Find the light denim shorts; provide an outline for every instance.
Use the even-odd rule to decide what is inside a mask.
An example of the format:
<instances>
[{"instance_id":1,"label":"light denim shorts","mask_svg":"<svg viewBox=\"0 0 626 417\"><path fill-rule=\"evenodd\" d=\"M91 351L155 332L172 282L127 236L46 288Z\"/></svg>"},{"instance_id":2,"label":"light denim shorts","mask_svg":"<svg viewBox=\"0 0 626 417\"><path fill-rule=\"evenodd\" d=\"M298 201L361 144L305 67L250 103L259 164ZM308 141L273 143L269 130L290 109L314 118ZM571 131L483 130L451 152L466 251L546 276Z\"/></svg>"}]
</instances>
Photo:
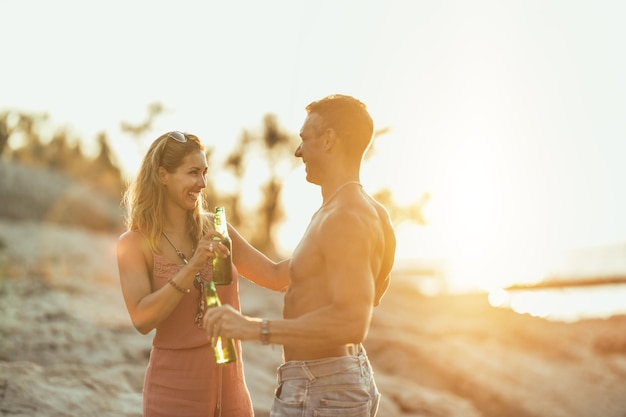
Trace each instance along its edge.
<instances>
[{"instance_id":1,"label":"light denim shorts","mask_svg":"<svg viewBox=\"0 0 626 417\"><path fill-rule=\"evenodd\" d=\"M372 369L364 349L360 346L360 351L356 355L309 361L293 361L287 362L280 366L277 373L278 385L276 389L270 417L374 417L377 412L380 396L373 377Z\"/></svg>"}]
</instances>

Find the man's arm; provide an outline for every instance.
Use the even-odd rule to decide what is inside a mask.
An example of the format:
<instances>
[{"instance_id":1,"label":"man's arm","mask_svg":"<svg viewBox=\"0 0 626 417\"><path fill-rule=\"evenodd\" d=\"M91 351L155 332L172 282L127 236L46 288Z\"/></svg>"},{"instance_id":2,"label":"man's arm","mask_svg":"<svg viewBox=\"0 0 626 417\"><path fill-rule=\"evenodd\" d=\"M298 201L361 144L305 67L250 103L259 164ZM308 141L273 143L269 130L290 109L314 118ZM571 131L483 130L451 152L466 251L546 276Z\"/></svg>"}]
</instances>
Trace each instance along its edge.
<instances>
[{"instance_id":1,"label":"man's arm","mask_svg":"<svg viewBox=\"0 0 626 417\"><path fill-rule=\"evenodd\" d=\"M326 306L293 319L271 320L269 342L283 345L308 347L351 344L363 341L368 331L373 307L374 293L374 278L370 261L373 254L376 235L368 217L352 211L337 211L326 220L316 238L323 257L323 272L326 276L330 295L330 303ZM243 340L260 340L260 319L245 317L225 306L221 309L212 309L207 312L204 323L209 336L219 335Z\"/></svg>"}]
</instances>

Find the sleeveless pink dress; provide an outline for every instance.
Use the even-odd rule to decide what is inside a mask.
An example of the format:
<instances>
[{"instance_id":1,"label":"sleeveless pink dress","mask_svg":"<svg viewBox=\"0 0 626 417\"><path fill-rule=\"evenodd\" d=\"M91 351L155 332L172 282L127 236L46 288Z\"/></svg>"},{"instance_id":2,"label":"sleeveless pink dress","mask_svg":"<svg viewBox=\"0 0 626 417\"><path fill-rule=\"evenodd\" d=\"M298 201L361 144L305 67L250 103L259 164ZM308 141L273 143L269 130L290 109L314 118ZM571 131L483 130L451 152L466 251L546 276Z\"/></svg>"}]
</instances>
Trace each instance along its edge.
<instances>
[{"instance_id":1,"label":"sleeveless pink dress","mask_svg":"<svg viewBox=\"0 0 626 417\"><path fill-rule=\"evenodd\" d=\"M177 307L156 329L149 361L146 371L143 392L143 417L250 417L254 416L250 396L244 378L240 341L236 341L238 361L224 365L217 365L210 342L204 330L196 326L194 319L198 306L198 290L194 287L189 294L183 297ZM155 253L153 267L153 285L154 291L168 284L168 279L176 274L183 266L175 263ZM240 307L237 269L233 266L233 284L216 287L222 304L229 304L240 311ZM212 280L211 269L208 265L199 272L204 280Z\"/></svg>"}]
</instances>

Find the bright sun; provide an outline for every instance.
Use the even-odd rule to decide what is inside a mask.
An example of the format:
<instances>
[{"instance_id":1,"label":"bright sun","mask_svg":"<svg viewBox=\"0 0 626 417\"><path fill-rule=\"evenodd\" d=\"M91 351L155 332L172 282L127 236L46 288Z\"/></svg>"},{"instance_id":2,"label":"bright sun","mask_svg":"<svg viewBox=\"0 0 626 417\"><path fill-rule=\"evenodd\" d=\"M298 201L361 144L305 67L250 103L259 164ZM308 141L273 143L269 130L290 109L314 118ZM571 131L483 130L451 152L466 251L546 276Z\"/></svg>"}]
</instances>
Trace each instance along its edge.
<instances>
[{"instance_id":1,"label":"bright sun","mask_svg":"<svg viewBox=\"0 0 626 417\"><path fill-rule=\"evenodd\" d=\"M424 208L427 225L423 227L399 227L398 257L440 258L445 268L444 274L452 290L489 290L502 287L518 281L537 281L547 272L547 267L533 239L533 235L523 228L521 209L511 198L511 170L504 166L501 159L482 137L468 139L456 148L455 152L446 158L445 174L432 192L432 196Z\"/></svg>"}]
</instances>

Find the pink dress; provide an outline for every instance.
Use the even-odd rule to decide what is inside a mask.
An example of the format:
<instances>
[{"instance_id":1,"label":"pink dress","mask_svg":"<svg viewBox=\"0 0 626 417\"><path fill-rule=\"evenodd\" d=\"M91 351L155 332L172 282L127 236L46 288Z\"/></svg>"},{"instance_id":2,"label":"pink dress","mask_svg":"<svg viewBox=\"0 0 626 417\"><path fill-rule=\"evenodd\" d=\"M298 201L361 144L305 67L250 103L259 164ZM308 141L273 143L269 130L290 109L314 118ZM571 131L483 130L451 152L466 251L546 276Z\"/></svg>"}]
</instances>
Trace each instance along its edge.
<instances>
[{"instance_id":1,"label":"pink dress","mask_svg":"<svg viewBox=\"0 0 626 417\"><path fill-rule=\"evenodd\" d=\"M178 305L173 311L156 329L148 366L146 370L143 392L143 417L250 417L254 416L250 396L244 378L240 341L236 341L238 361L224 365L216 365L212 347L204 329L198 328L194 321L198 306L198 291L194 287L190 293L183 297ZM183 266L175 263L155 253L153 267L153 285L156 290L168 284L168 279L176 274ZM239 310L238 273L233 264L233 284L217 287L219 296L223 304L229 304ZM204 280L212 280L211 269L208 265L199 272Z\"/></svg>"}]
</instances>

